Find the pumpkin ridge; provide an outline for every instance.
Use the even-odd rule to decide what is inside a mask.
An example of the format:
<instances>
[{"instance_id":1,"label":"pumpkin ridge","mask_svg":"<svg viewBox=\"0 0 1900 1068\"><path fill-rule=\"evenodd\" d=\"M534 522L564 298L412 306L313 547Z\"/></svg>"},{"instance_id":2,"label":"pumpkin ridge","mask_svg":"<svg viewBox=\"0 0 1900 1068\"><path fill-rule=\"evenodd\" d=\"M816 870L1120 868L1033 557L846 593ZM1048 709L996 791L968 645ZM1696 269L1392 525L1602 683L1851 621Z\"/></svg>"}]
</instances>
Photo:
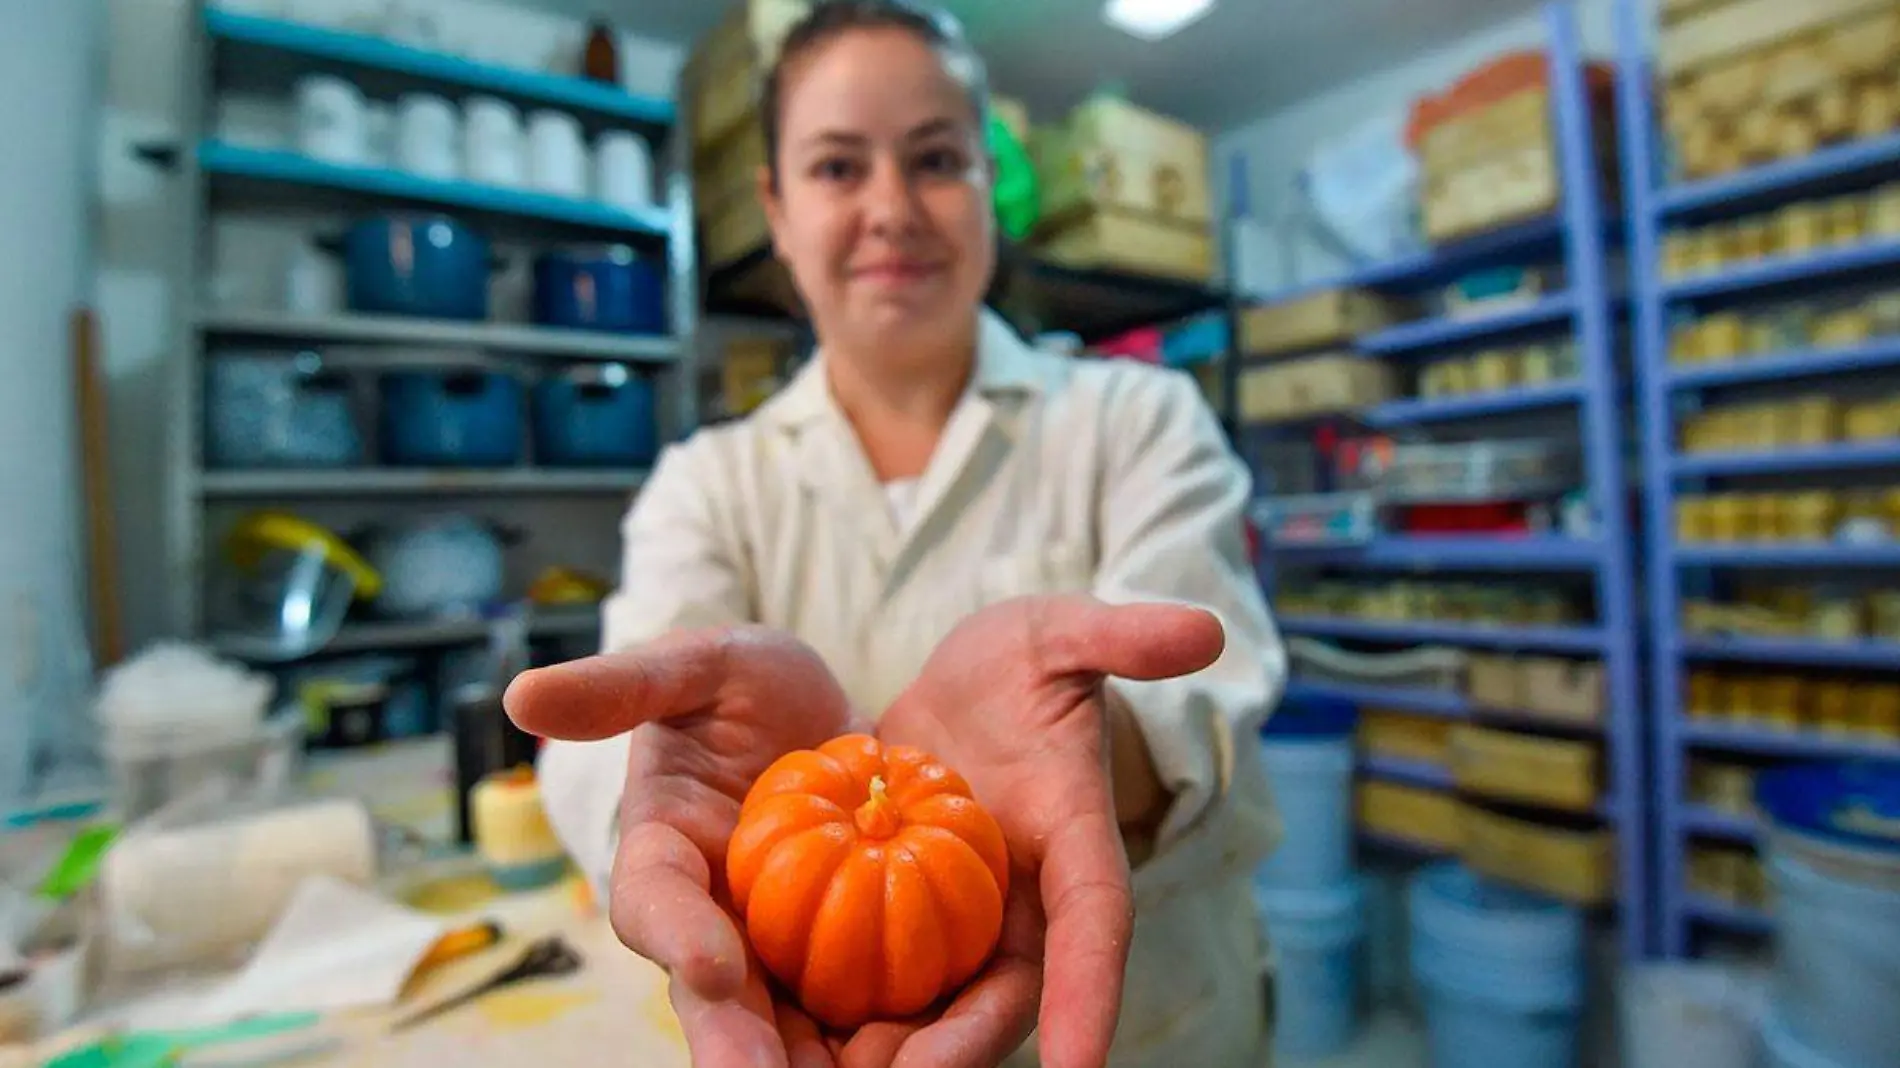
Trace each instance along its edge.
<instances>
[{"instance_id":1,"label":"pumpkin ridge","mask_svg":"<svg viewBox=\"0 0 1900 1068\"><path fill-rule=\"evenodd\" d=\"M1010 873L1010 861L1007 842L994 818L971 797L937 793L916 803L906 813L907 822L940 830L958 839L971 848L984 863L1001 890L1007 895Z\"/></svg>"},{"instance_id":2,"label":"pumpkin ridge","mask_svg":"<svg viewBox=\"0 0 1900 1068\"><path fill-rule=\"evenodd\" d=\"M1006 888L990 877L988 866L976 849L952 832L939 827L917 826L910 830L912 847L920 861L919 867L929 883L946 929L954 933L946 939L946 989L958 988L973 977L991 955L1001 934Z\"/></svg>"},{"instance_id":3,"label":"pumpkin ridge","mask_svg":"<svg viewBox=\"0 0 1900 1068\"><path fill-rule=\"evenodd\" d=\"M895 1015L906 1016L920 1012L947 990L952 951L950 944L953 934L945 919L945 911L936 888L925 870L925 861L903 833L886 852L886 904L894 903L899 893L898 884L906 878L899 873L907 870L916 895L903 906L915 919L915 933L933 942L927 951L914 946L893 947L888 910L885 918L884 979L887 998L900 987L900 976L910 973L910 988L938 992L916 1004L886 1005ZM928 982L919 982L917 972L929 966Z\"/></svg>"},{"instance_id":4,"label":"pumpkin ridge","mask_svg":"<svg viewBox=\"0 0 1900 1068\"><path fill-rule=\"evenodd\" d=\"M788 793L772 795L759 801L750 817L736 827L728 842L726 869L728 888L736 908L743 914L747 908L752 888L772 853L787 840L813 828L848 821L849 815L829 799L817 794Z\"/></svg>"},{"instance_id":5,"label":"pumpkin ridge","mask_svg":"<svg viewBox=\"0 0 1900 1068\"><path fill-rule=\"evenodd\" d=\"M857 840L845 823L825 823L784 838L769 850L752 888L755 892L744 915L753 945L768 968L786 986L798 989L809 952L813 926L808 918L816 915L832 880L855 851Z\"/></svg>"},{"instance_id":6,"label":"pumpkin ridge","mask_svg":"<svg viewBox=\"0 0 1900 1068\"><path fill-rule=\"evenodd\" d=\"M872 962L882 963L884 951L884 892L887 862L884 842L867 842L855 838L843 864L834 871L815 910L810 913L809 936L797 987L802 1001L817 1019L835 1028L853 1028L871 1020L885 999L886 989Z\"/></svg>"}]
</instances>

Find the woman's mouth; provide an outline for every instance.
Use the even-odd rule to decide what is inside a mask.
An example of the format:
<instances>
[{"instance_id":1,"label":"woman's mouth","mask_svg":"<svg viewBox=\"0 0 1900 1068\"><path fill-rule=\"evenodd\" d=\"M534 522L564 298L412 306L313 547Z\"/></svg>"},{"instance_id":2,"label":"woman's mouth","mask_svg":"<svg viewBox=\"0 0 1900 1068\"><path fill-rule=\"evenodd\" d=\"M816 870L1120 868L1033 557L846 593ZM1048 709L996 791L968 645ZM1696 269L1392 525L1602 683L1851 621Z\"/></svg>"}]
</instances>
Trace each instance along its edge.
<instances>
[{"instance_id":1,"label":"woman's mouth","mask_svg":"<svg viewBox=\"0 0 1900 1068\"><path fill-rule=\"evenodd\" d=\"M937 273L941 268L940 264L925 261L909 260L881 260L854 267L851 273L854 279L882 285L898 285L911 284L925 279Z\"/></svg>"}]
</instances>

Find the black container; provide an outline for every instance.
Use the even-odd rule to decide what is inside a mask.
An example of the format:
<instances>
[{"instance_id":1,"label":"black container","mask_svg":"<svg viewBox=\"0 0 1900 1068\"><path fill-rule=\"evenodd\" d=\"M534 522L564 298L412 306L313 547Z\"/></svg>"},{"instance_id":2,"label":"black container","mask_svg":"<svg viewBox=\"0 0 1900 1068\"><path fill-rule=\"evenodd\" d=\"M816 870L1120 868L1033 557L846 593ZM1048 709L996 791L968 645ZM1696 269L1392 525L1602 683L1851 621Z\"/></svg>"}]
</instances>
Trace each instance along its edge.
<instances>
[{"instance_id":1,"label":"black container","mask_svg":"<svg viewBox=\"0 0 1900 1068\"><path fill-rule=\"evenodd\" d=\"M538 749L538 739L515 726L504 711L501 686L489 683L472 683L456 690L451 698L452 722L456 775L458 841L465 846L472 843L470 800L474 787L490 774L534 762Z\"/></svg>"}]
</instances>

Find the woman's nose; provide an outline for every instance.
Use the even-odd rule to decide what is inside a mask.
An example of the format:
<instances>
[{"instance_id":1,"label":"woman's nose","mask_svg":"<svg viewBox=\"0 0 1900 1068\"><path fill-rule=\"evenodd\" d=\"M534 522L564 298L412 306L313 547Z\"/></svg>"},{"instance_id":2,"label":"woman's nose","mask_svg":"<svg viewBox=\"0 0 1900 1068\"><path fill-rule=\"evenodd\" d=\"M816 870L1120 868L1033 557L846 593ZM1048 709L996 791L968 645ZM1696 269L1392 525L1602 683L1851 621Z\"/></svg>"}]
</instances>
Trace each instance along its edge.
<instances>
[{"instance_id":1,"label":"woman's nose","mask_svg":"<svg viewBox=\"0 0 1900 1068\"><path fill-rule=\"evenodd\" d=\"M875 166L869 180L863 187L865 217L868 227L875 231L886 233L905 233L915 226L919 210L915 190L905 169L893 162Z\"/></svg>"}]
</instances>

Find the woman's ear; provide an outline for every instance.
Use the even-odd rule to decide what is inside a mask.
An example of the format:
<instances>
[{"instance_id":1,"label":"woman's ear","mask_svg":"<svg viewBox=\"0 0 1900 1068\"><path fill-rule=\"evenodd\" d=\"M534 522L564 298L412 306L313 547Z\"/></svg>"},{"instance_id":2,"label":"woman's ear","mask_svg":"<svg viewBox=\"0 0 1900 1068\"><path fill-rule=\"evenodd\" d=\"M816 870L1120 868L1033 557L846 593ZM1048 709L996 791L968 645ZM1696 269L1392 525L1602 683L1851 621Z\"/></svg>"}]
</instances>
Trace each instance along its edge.
<instances>
[{"instance_id":1,"label":"woman's ear","mask_svg":"<svg viewBox=\"0 0 1900 1068\"><path fill-rule=\"evenodd\" d=\"M783 219L782 201L770 166L761 165L757 170L755 179L756 195L767 222L774 256L778 256L781 245L779 237Z\"/></svg>"}]
</instances>

